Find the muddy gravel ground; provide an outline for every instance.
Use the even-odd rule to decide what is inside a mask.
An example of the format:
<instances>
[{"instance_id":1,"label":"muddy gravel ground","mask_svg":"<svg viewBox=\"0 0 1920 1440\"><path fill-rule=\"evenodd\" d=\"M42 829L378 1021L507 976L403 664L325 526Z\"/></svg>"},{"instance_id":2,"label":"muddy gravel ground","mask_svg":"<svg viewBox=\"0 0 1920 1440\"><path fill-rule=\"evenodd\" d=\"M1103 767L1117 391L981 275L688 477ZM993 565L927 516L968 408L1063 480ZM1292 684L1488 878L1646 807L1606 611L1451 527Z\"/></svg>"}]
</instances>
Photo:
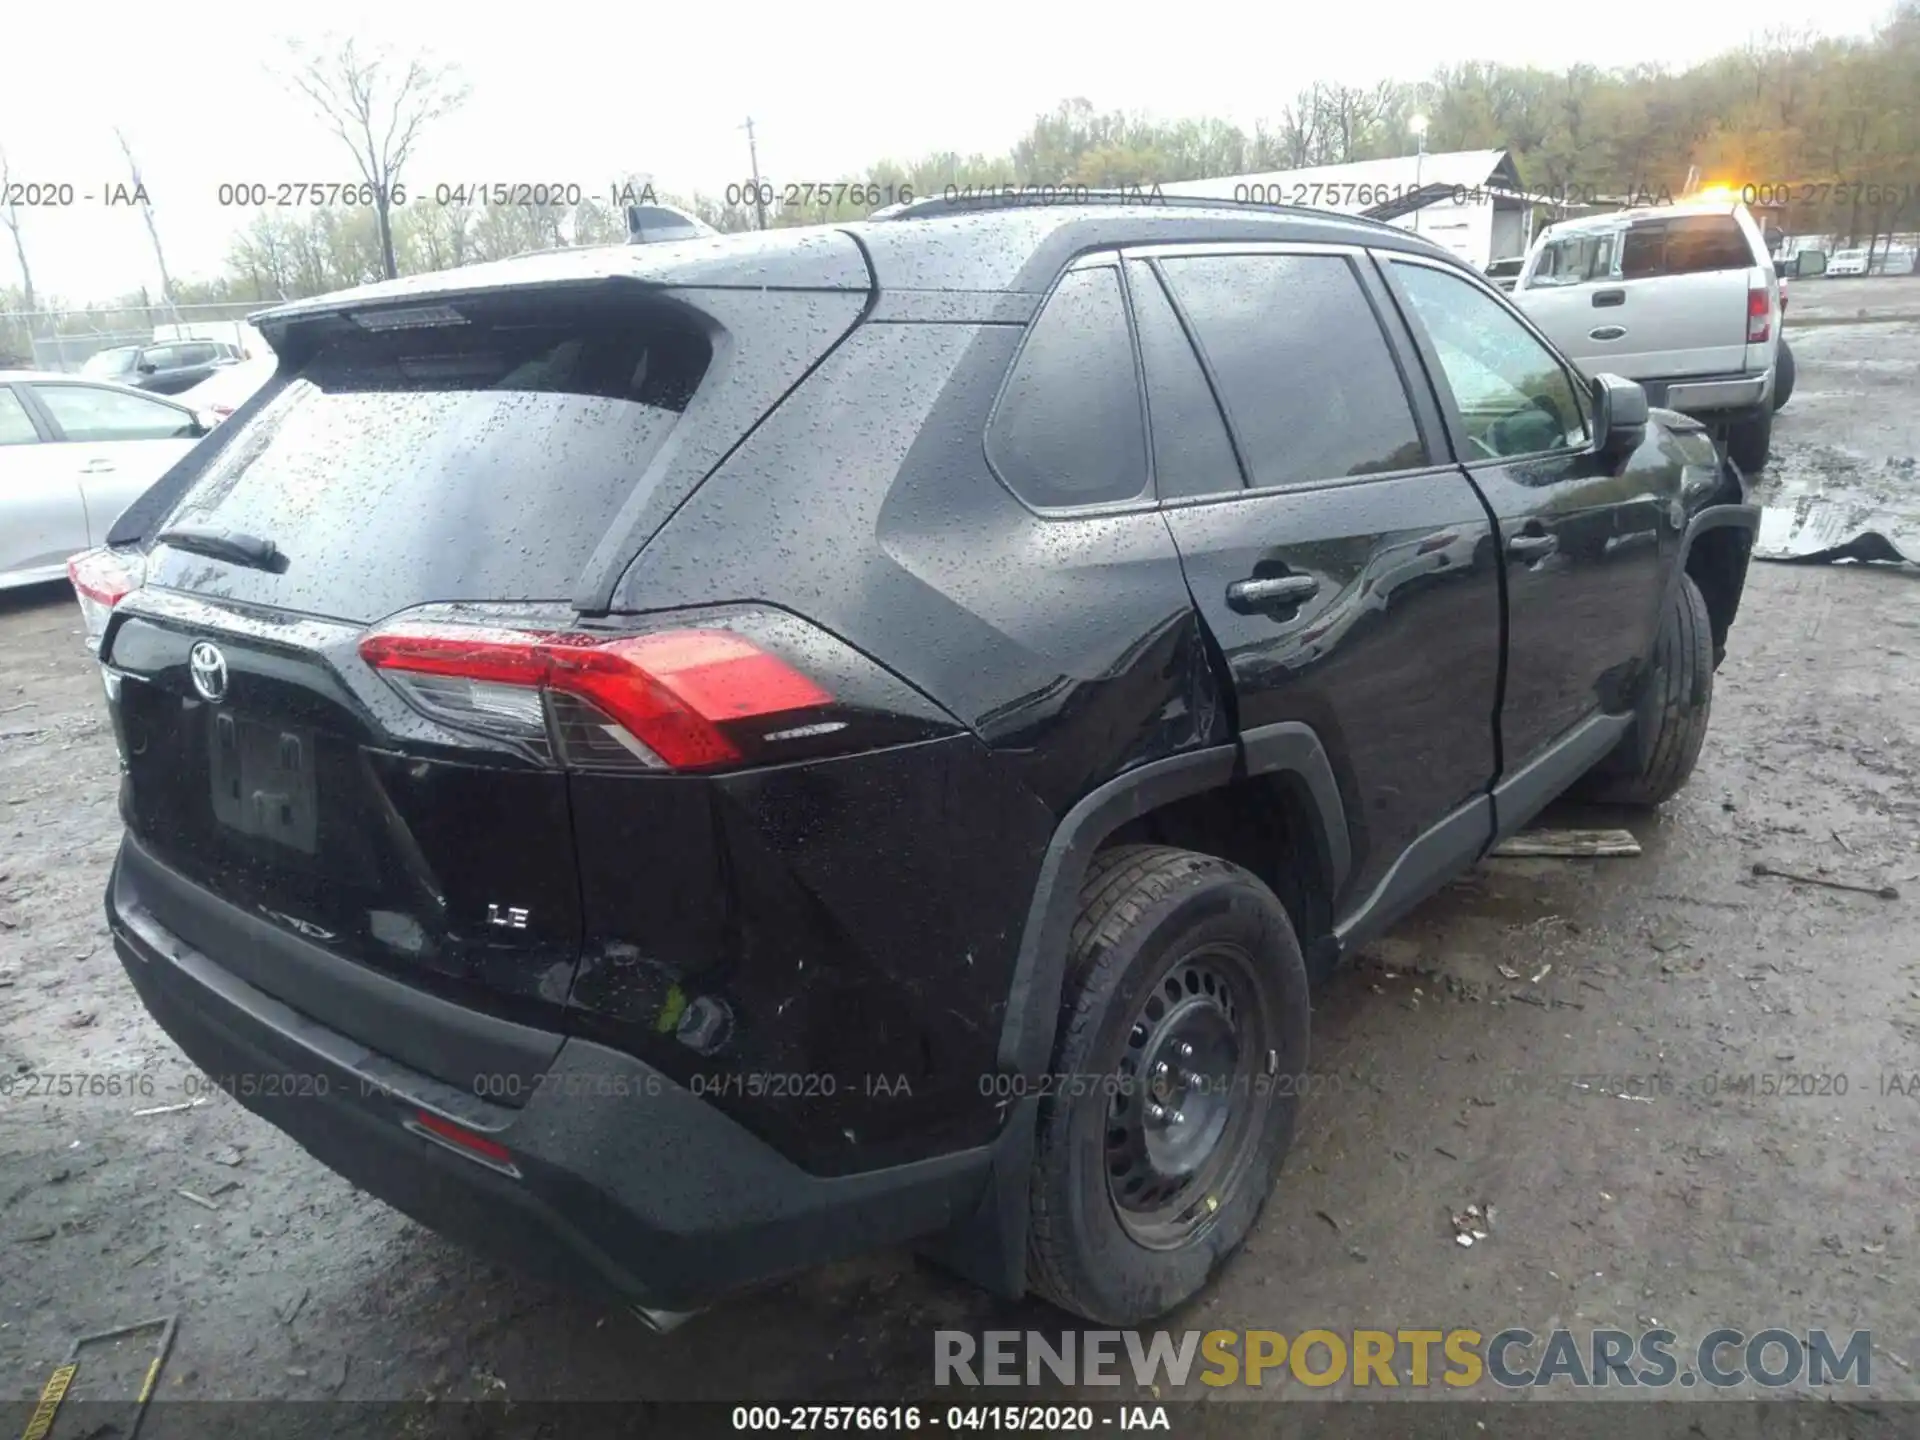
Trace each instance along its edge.
<instances>
[{"instance_id":1,"label":"muddy gravel ground","mask_svg":"<svg viewBox=\"0 0 1920 1440\"><path fill-rule=\"evenodd\" d=\"M1920 1400L1920 575L1882 567L1756 565L1717 687L1712 736L1689 789L1655 816L1560 808L1549 819L1628 826L1645 849L1632 859L1492 861L1429 902L1316 997L1315 1086L1276 1192L1246 1250L1171 1328L1529 1327L1668 1326L1689 1342L1716 1327L1873 1330L1871 1385L1846 1397ZM114 752L72 596L57 587L0 599L0 1075L103 1075L118 1092L0 1099L0 1400L30 1401L74 1336L169 1311L181 1317L162 1398L890 1400L931 1393L934 1329L1062 1329L1064 1318L1039 1302L1004 1306L902 1253L836 1267L740 1298L662 1337L621 1314L472 1258L347 1185L231 1100L141 1116L184 1099L188 1065L134 999L105 934L99 898L118 835ZM1920 493L1920 324L1826 325L1797 336L1801 386L1775 432L1780 475L1853 465ZM1900 891L1895 900L1755 875L1755 863ZM1478 1201L1495 1209L1489 1237L1461 1248L1449 1217Z\"/></svg>"}]
</instances>

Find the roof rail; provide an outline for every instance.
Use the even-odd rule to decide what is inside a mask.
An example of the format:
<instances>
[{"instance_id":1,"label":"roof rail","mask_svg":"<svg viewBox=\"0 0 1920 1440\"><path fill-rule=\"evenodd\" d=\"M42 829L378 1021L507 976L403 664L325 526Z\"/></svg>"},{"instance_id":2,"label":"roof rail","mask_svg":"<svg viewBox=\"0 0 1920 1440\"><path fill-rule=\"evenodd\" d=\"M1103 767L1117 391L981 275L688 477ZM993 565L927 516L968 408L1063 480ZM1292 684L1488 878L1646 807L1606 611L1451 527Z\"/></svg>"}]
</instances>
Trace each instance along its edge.
<instances>
[{"instance_id":1,"label":"roof rail","mask_svg":"<svg viewBox=\"0 0 1920 1440\"><path fill-rule=\"evenodd\" d=\"M868 218L874 221L919 219L998 210L1076 205L1108 205L1132 208L1221 209L1237 213L1328 216L1380 227L1380 223L1361 216L1309 207L1165 193L1157 186L1108 189L1066 184L1048 185L985 187L976 190L963 186L948 187L948 193L902 202L876 210Z\"/></svg>"}]
</instances>

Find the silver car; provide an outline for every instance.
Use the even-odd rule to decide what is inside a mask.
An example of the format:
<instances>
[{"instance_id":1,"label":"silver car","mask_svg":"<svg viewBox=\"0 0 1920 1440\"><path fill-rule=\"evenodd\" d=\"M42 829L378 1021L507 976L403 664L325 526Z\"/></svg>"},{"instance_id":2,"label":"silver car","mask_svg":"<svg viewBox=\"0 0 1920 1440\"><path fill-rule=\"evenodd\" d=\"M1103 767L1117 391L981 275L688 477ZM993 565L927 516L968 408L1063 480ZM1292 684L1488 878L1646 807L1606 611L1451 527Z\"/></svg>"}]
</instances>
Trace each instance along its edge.
<instances>
[{"instance_id":1,"label":"silver car","mask_svg":"<svg viewBox=\"0 0 1920 1440\"><path fill-rule=\"evenodd\" d=\"M57 373L0 370L0 589L63 578L68 558L101 542L122 511L210 431L213 418L170 399L118 385Z\"/></svg>"}]
</instances>

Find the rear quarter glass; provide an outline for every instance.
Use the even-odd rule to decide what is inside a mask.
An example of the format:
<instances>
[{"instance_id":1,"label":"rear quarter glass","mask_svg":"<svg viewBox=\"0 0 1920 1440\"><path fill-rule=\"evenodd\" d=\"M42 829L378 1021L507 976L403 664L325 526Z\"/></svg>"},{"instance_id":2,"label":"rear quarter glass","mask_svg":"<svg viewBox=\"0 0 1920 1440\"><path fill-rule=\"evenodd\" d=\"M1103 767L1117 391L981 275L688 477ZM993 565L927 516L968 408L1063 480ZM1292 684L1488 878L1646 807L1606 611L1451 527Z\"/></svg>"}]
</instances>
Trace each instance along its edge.
<instances>
[{"instance_id":1,"label":"rear quarter glass","mask_svg":"<svg viewBox=\"0 0 1920 1440\"><path fill-rule=\"evenodd\" d=\"M204 526L271 538L287 562L279 572L250 570L157 545L148 579L153 583L346 619L371 620L426 599L562 599L707 377L714 349L710 329L694 311L657 300L611 300L603 296L460 301L457 322L376 331L340 325L292 368L288 383L216 454L159 527Z\"/></svg>"}]
</instances>

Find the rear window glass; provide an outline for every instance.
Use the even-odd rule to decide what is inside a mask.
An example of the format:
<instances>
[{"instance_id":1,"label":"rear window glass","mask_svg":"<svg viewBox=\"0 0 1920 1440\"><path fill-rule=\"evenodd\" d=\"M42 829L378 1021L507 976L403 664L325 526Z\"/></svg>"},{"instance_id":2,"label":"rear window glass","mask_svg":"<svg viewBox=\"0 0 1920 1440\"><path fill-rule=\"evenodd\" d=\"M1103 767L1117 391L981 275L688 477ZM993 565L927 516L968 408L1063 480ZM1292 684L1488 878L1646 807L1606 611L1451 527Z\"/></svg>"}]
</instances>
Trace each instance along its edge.
<instances>
[{"instance_id":1,"label":"rear window glass","mask_svg":"<svg viewBox=\"0 0 1920 1440\"><path fill-rule=\"evenodd\" d=\"M216 454L167 519L168 525L209 525L270 538L288 559L284 574L233 573L229 590L313 613L363 619L431 599L567 599L586 562L700 385L711 358L704 332L676 308L612 302L603 297L462 303L459 322L338 334L294 368L287 384ZM445 306L413 314L424 322L446 320Z\"/></svg>"},{"instance_id":2,"label":"rear window glass","mask_svg":"<svg viewBox=\"0 0 1920 1440\"><path fill-rule=\"evenodd\" d=\"M21 402L8 387L0 384L0 446L35 443L39 438L30 418Z\"/></svg>"},{"instance_id":3,"label":"rear window glass","mask_svg":"<svg viewBox=\"0 0 1920 1440\"><path fill-rule=\"evenodd\" d=\"M1142 494L1149 480L1137 375L1117 268L1104 266L1068 273L1031 329L1000 400L988 435L987 452L992 465L1015 493L1037 507L1060 507L1129 500Z\"/></svg>"},{"instance_id":4,"label":"rear window glass","mask_svg":"<svg viewBox=\"0 0 1920 1440\"><path fill-rule=\"evenodd\" d=\"M99 352L88 358L81 367L81 374L103 377L122 375L132 370L139 354L138 348L117 348Z\"/></svg>"}]
</instances>

